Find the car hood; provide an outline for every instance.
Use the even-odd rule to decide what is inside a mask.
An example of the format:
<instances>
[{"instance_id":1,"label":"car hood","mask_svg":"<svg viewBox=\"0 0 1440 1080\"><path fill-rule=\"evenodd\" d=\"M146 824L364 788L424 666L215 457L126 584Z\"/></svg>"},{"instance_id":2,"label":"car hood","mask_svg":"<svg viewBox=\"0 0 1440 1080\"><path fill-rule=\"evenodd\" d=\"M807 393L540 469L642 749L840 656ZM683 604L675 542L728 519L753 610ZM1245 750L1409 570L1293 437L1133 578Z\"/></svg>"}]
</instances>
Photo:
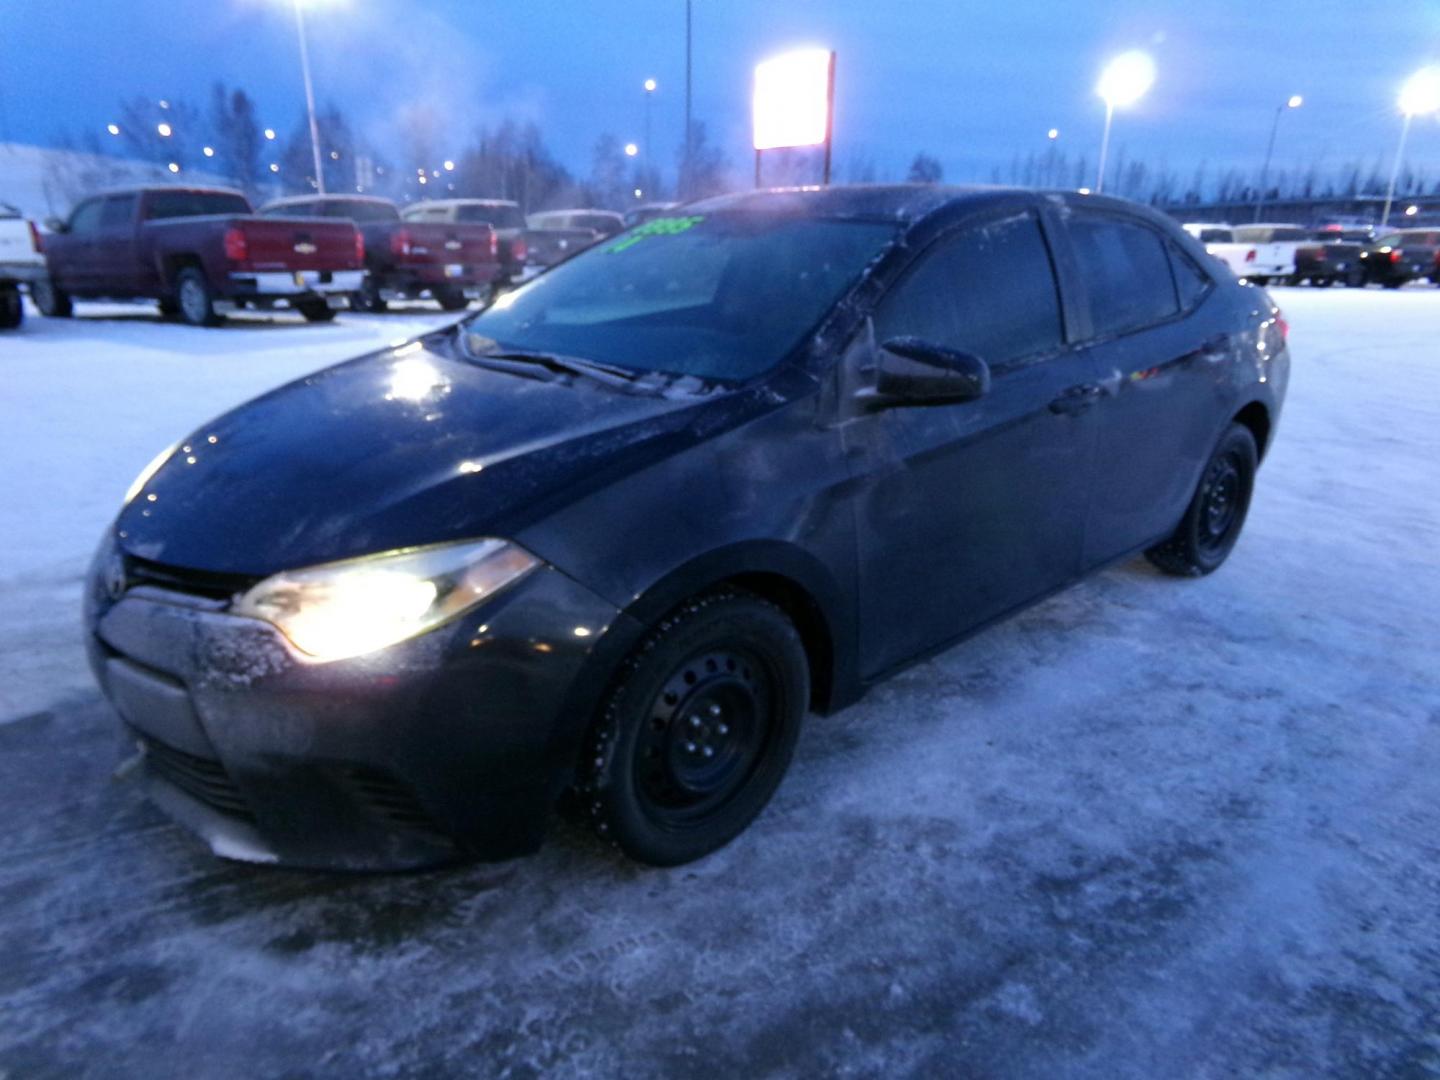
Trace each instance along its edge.
<instances>
[{"instance_id":1,"label":"car hood","mask_svg":"<svg viewBox=\"0 0 1440 1080\"><path fill-rule=\"evenodd\" d=\"M558 507L738 422L756 396L732 392L660 395L612 389L576 376L550 381L486 369L457 355L449 335L438 335L326 369L242 405L185 438L119 514L115 534L124 553L172 567L253 576L403 547L483 536L510 537Z\"/></svg>"}]
</instances>

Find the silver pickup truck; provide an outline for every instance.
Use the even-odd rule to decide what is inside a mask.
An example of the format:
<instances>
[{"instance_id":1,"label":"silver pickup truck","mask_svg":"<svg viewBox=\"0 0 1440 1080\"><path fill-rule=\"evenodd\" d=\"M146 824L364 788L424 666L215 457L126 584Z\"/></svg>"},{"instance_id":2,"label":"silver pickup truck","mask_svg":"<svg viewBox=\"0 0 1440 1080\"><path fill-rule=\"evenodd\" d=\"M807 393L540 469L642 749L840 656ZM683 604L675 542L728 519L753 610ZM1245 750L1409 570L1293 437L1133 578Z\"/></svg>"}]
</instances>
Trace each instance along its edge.
<instances>
[{"instance_id":1,"label":"silver pickup truck","mask_svg":"<svg viewBox=\"0 0 1440 1080\"><path fill-rule=\"evenodd\" d=\"M11 329L19 326L23 318L23 305L20 287L21 283L29 283L44 276L45 266L40 235L34 223L28 220L14 207L0 203L0 329Z\"/></svg>"}]
</instances>

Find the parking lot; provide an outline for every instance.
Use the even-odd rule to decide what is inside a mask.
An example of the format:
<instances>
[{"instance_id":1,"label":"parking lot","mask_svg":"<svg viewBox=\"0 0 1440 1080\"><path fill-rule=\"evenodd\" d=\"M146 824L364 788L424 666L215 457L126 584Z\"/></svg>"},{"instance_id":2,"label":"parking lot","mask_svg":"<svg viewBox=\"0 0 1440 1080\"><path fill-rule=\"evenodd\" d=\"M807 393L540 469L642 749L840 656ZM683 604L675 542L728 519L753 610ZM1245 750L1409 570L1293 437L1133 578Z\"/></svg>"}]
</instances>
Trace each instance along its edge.
<instances>
[{"instance_id":1,"label":"parking lot","mask_svg":"<svg viewBox=\"0 0 1440 1080\"><path fill-rule=\"evenodd\" d=\"M1141 559L1117 567L899 676L844 713L810 722L776 801L734 845L694 865L666 871L630 866L572 826L559 825L538 857L401 876L327 876L223 863L110 774L119 758L114 719L83 665L78 584L88 556L131 478L157 451L214 413L291 377L452 319L424 306L310 326L292 316L242 317L211 331L163 323L146 308L88 306L75 321L31 319L0 342L0 453L5 461L0 536L0 918L0 1077L557 1075L1418 1077L1440 1073L1440 485L1440 288L1414 284L1398 291L1274 289L1290 323L1294 381L1240 546L1218 574L1196 581L1162 577Z\"/></svg>"}]
</instances>

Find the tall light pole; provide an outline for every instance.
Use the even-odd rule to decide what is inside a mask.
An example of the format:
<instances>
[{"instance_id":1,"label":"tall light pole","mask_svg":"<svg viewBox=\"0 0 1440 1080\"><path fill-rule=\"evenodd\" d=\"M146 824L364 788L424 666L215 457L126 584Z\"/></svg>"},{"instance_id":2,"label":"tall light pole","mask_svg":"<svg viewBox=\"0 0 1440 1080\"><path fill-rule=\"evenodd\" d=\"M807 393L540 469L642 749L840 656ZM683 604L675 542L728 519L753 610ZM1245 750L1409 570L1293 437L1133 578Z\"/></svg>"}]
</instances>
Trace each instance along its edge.
<instances>
[{"instance_id":1,"label":"tall light pole","mask_svg":"<svg viewBox=\"0 0 1440 1080\"><path fill-rule=\"evenodd\" d=\"M1440 109L1440 67L1428 67L1415 73L1403 86L1399 98L1399 104L1403 117L1401 134L1390 177L1380 225L1382 230L1387 226L1411 122L1415 116L1432 113Z\"/></svg>"},{"instance_id":2,"label":"tall light pole","mask_svg":"<svg viewBox=\"0 0 1440 1080\"><path fill-rule=\"evenodd\" d=\"M294 7L296 18L310 133L312 145L312 155L316 186L319 194L325 194L325 189L318 129L303 12L304 0L294 0Z\"/></svg>"},{"instance_id":3,"label":"tall light pole","mask_svg":"<svg viewBox=\"0 0 1440 1080\"><path fill-rule=\"evenodd\" d=\"M645 103L643 161L647 172L653 167L651 135L651 105L653 96L658 84L654 78L647 78L643 84L645 95Z\"/></svg>"},{"instance_id":4,"label":"tall light pole","mask_svg":"<svg viewBox=\"0 0 1440 1080\"><path fill-rule=\"evenodd\" d=\"M1281 116L1288 109L1298 109L1303 103L1303 97L1299 95L1291 95L1285 103L1276 107L1260 180L1260 189L1255 212L1254 221L1259 223L1267 194L1268 175Z\"/></svg>"},{"instance_id":5,"label":"tall light pole","mask_svg":"<svg viewBox=\"0 0 1440 1080\"><path fill-rule=\"evenodd\" d=\"M691 135L692 113L692 0L686 0L685 19L685 76L684 127L682 161L682 174L681 186L688 188L691 183L691 161L692 139ZM678 193L681 199L689 197L689 190L683 190Z\"/></svg>"},{"instance_id":6,"label":"tall light pole","mask_svg":"<svg viewBox=\"0 0 1440 1080\"><path fill-rule=\"evenodd\" d=\"M1099 194L1103 189L1114 110L1118 107L1126 107L1139 100L1154 83L1156 75L1154 61L1146 54L1139 51L1130 51L1117 56L1103 70L1096 92L1106 103L1106 114L1095 191Z\"/></svg>"}]
</instances>

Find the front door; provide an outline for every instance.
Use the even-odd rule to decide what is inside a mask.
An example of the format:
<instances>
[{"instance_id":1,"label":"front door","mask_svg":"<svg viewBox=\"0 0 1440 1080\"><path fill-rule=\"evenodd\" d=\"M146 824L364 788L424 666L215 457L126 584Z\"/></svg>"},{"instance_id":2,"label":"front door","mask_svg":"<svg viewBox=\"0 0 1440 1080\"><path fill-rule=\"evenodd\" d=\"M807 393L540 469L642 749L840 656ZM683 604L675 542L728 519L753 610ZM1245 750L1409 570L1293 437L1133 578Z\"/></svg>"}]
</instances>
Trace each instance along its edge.
<instances>
[{"instance_id":1,"label":"front door","mask_svg":"<svg viewBox=\"0 0 1440 1080\"><path fill-rule=\"evenodd\" d=\"M930 246L879 303L873 321L875 344L907 335L971 353L991 364L992 385L985 397L965 403L886 408L857 417L842 428L852 468L860 481L856 501L859 558L862 671L873 677L1068 581L1078 574L1095 433L1092 359L1067 346L1051 253L1037 216L1029 210L967 223Z\"/></svg>"}]
</instances>

